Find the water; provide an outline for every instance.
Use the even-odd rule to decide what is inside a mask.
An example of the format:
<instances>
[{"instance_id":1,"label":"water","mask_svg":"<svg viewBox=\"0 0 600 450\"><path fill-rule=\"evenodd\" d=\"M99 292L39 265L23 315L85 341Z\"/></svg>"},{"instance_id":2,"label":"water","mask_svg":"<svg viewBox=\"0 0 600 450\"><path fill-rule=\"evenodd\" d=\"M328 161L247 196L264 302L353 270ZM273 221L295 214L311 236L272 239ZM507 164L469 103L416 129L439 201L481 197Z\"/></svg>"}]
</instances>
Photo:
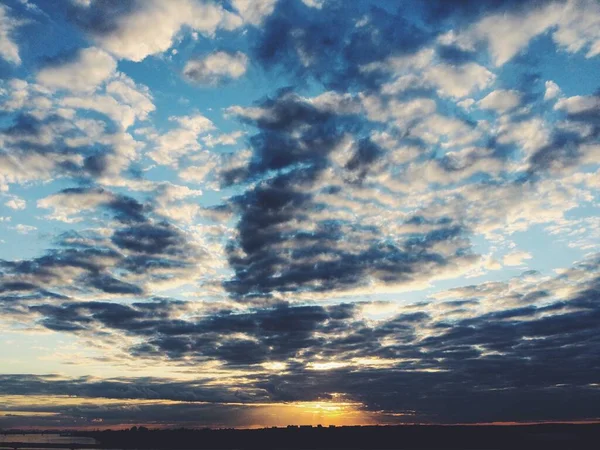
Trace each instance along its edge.
<instances>
[{"instance_id":1,"label":"water","mask_svg":"<svg viewBox=\"0 0 600 450\"><path fill-rule=\"evenodd\" d=\"M0 447L5 446L4 443L17 442L36 444L97 444L98 442L94 438L81 436L62 436L59 434L0 434Z\"/></svg>"}]
</instances>

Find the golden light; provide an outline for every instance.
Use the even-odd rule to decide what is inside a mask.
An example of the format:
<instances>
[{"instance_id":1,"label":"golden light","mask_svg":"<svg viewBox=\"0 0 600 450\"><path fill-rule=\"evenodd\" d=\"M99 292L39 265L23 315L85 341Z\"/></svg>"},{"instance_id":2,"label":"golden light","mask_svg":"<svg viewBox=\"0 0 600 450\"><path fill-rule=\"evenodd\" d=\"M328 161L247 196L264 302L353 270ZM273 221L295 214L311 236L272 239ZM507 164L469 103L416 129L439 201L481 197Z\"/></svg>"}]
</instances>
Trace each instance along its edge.
<instances>
[{"instance_id":1,"label":"golden light","mask_svg":"<svg viewBox=\"0 0 600 450\"><path fill-rule=\"evenodd\" d=\"M316 401L277 403L222 403L190 402L170 400L90 398L60 395L43 396L33 395L20 395L0 396L0 415L43 416L61 416L64 407L93 407L137 410L141 408L159 405L175 407L179 405L192 405L214 408L221 411L233 408L239 416L239 422L233 426L242 428L283 427L290 425L304 425L321 426L369 425L376 424L380 421L377 413L367 411L361 403L348 400L343 394L331 393L328 399ZM207 422L207 416L198 416L198 425L194 424L193 416L187 426L211 426L216 428L231 425ZM107 424L106 428L121 428L120 424ZM147 426L161 427L160 419ZM40 414L35 410L42 406L48 410ZM94 423L91 427L98 427Z\"/></svg>"}]
</instances>

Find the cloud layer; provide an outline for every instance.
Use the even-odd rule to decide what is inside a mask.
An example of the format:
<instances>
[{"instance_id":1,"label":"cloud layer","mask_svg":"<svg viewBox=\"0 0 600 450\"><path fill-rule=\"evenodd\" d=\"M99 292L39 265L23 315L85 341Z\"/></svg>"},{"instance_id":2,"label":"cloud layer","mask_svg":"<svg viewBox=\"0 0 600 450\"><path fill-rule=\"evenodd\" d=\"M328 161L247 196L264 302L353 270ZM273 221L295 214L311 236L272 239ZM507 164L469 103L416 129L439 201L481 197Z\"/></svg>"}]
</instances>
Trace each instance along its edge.
<instances>
[{"instance_id":1,"label":"cloud layer","mask_svg":"<svg viewBox=\"0 0 600 450\"><path fill-rule=\"evenodd\" d=\"M72 1L57 6L44 2L15 2L0 6L0 244L0 367L0 427L119 426L140 422L162 426L233 426L282 425L299 417L324 423L453 423L587 420L600 418L598 395L600 224L598 219L600 164L600 93L596 77L600 54L600 10L595 0L454 2L434 1L399 7L368 1L121 1Z\"/></svg>"}]
</instances>

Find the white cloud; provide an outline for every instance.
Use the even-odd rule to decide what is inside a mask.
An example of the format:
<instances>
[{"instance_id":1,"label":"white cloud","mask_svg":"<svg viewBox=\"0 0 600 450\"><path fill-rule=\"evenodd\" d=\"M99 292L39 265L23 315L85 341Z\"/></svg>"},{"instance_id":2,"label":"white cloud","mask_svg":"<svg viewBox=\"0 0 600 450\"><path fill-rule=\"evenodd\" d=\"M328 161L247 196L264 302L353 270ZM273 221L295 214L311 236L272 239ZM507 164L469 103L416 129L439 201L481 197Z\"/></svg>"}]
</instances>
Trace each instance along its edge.
<instances>
[{"instance_id":1,"label":"white cloud","mask_svg":"<svg viewBox=\"0 0 600 450\"><path fill-rule=\"evenodd\" d=\"M210 134L202 138L203 143L208 147L214 147L218 145L235 145L240 138L246 133L240 130L227 134L222 134L216 137Z\"/></svg>"},{"instance_id":2,"label":"white cloud","mask_svg":"<svg viewBox=\"0 0 600 450\"><path fill-rule=\"evenodd\" d=\"M30 95L30 85L24 80L14 78L1 84L0 93L3 98L0 105L0 109L7 111L14 111L23 108Z\"/></svg>"},{"instance_id":3,"label":"white cloud","mask_svg":"<svg viewBox=\"0 0 600 450\"><path fill-rule=\"evenodd\" d=\"M42 10L36 5L28 0L19 0L20 3L29 11L39 14L44 14Z\"/></svg>"},{"instance_id":4,"label":"white cloud","mask_svg":"<svg viewBox=\"0 0 600 450\"><path fill-rule=\"evenodd\" d=\"M181 156L198 151L201 147L198 141L200 135L214 129L214 124L204 116L198 114L193 116L171 117L170 120L178 123L179 127L155 138L156 146L148 155L159 164L168 165L176 165Z\"/></svg>"},{"instance_id":5,"label":"white cloud","mask_svg":"<svg viewBox=\"0 0 600 450\"><path fill-rule=\"evenodd\" d=\"M483 109L489 109L494 110L499 113L504 113L519 106L521 99L520 94L514 90L495 90L478 102L479 107Z\"/></svg>"},{"instance_id":6,"label":"white cloud","mask_svg":"<svg viewBox=\"0 0 600 450\"><path fill-rule=\"evenodd\" d=\"M109 54L102 50L94 47L81 50L72 61L69 61L62 64L50 66L42 69L37 76L37 81L41 84L53 89L63 89L73 91L93 91L106 80L115 72L117 66L116 62Z\"/></svg>"},{"instance_id":7,"label":"white cloud","mask_svg":"<svg viewBox=\"0 0 600 450\"><path fill-rule=\"evenodd\" d=\"M443 141L443 147L457 146L469 144L481 137L481 133L475 128L473 128L458 118L435 114L420 122L411 130L411 134L422 139L427 142L433 144Z\"/></svg>"},{"instance_id":8,"label":"white cloud","mask_svg":"<svg viewBox=\"0 0 600 450\"><path fill-rule=\"evenodd\" d=\"M21 234L25 235L37 230L37 227L28 225L21 224L17 224L16 226L11 228Z\"/></svg>"},{"instance_id":9,"label":"white cloud","mask_svg":"<svg viewBox=\"0 0 600 450\"><path fill-rule=\"evenodd\" d=\"M340 115L349 114L357 114L361 112L360 98L348 93L341 94L334 91L327 91L317 96L310 98L302 98L311 104L321 111L328 112Z\"/></svg>"},{"instance_id":10,"label":"white cloud","mask_svg":"<svg viewBox=\"0 0 600 450\"><path fill-rule=\"evenodd\" d=\"M470 110L473 105L475 104L475 100L471 98L468 98L461 101L457 102L457 105L466 110Z\"/></svg>"},{"instance_id":11,"label":"white cloud","mask_svg":"<svg viewBox=\"0 0 600 450\"><path fill-rule=\"evenodd\" d=\"M78 109L93 110L104 114L125 130L135 123L136 115L135 110L128 105L121 103L111 96L103 95L95 95L83 97L68 97L61 100L61 105L70 108Z\"/></svg>"},{"instance_id":12,"label":"white cloud","mask_svg":"<svg viewBox=\"0 0 600 450\"><path fill-rule=\"evenodd\" d=\"M135 61L140 61L150 55L161 53L169 49L172 45L177 33L185 26L211 37L218 28L233 29L242 25L242 20L235 14L226 10L219 5L191 0L145 0L134 2L135 8L127 14L117 18L112 29L108 32L97 32L93 36L98 44L118 57Z\"/></svg>"},{"instance_id":13,"label":"white cloud","mask_svg":"<svg viewBox=\"0 0 600 450\"><path fill-rule=\"evenodd\" d=\"M200 211L201 207L197 202L187 203L184 201L189 197L196 197L202 195L202 191L190 189L187 186L175 185L171 183L163 183L158 187L156 195L156 204L155 209L156 213L173 220L183 222L188 224L192 223L197 215Z\"/></svg>"},{"instance_id":14,"label":"white cloud","mask_svg":"<svg viewBox=\"0 0 600 450\"><path fill-rule=\"evenodd\" d=\"M597 109L600 109L600 97L594 96L575 96L571 97L565 98L558 100L553 109L559 110L563 110L570 114L578 114Z\"/></svg>"},{"instance_id":15,"label":"white cloud","mask_svg":"<svg viewBox=\"0 0 600 450\"><path fill-rule=\"evenodd\" d=\"M12 34L15 29L25 22L10 17L8 13L9 9L7 6L0 4L0 57L11 63L17 65L21 65L21 59L19 55L19 50L18 46L14 40Z\"/></svg>"},{"instance_id":16,"label":"white cloud","mask_svg":"<svg viewBox=\"0 0 600 450\"><path fill-rule=\"evenodd\" d=\"M71 192L64 192L52 195L39 200L37 203L38 208L52 209L52 213L46 217L50 219L60 221L67 223L81 222L82 218L78 216L81 212L96 209L100 204L107 203L114 198L110 192L102 190L90 190L92 191L82 192L77 191Z\"/></svg>"},{"instance_id":17,"label":"white cloud","mask_svg":"<svg viewBox=\"0 0 600 450\"><path fill-rule=\"evenodd\" d=\"M67 162L72 163L74 158L64 157L57 157L53 155L30 154L21 156L10 154L0 154L0 191L7 191L10 184L19 183L40 179L50 179L52 172L57 164Z\"/></svg>"},{"instance_id":18,"label":"white cloud","mask_svg":"<svg viewBox=\"0 0 600 450\"><path fill-rule=\"evenodd\" d=\"M214 85L228 79L236 79L244 75L247 69L248 62L248 58L243 52L238 52L231 54L223 51L213 53L203 58L190 60L185 66L183 72L187 79L200 84L210 85Z\"/></svg>"},{"instance_id":19,"label":"white cloud","mask_svg":"<svg viewBox=\"0 0 600 450\"><path fill-rule=\"evenodd\" d=\"M476 40L484 40L488 43L495 65L500 66L507 62L529 43L532 38L541 33L557 22L560 16L560 7L553 3L544 8L534 10L526 14L519 13L509 14L496 14L488 16L478 23L470 32L472 37Z\"/></svg>"},{"instance_id":20,"label":"white cloud","mask_svg":"<svg viewBox=\"0 0 600 450\"><path fill-rule=\"evenodd\" d=\"M216 159L208 160L203 165L197 166L189 166L184 169L179 173L179 177L183 180L188 182L203 183L211 172L212 172L216 169L217 163Z\"/></svg>"},{"instance_id":21,"label":"white cloud","mask_svg":"<svg viewBox=\"0 0 600 450\"><path fill-rule=\"evenodd\" d=\"M483 66L473 62L467 63L459 66L442 63L435 64L433 58L434 54L432 49L426 49L412 55L397 57L391 57L382 62L374 63L361 67L361 71L368 72L379 70L393 73L398 77L393 81L383 85L381 91L385 94L395 94L411 88L430 87L436 88L440 96L447 97L462 98L477 90L486 89L495 79L495 75Z\"/></svg>"},{"instance_id":22,"label":"white cloud","mask_svg":"<svg viewBox=\"0 0 600 450\"><path fill-rule=\"evenodd\" d=\"M108 83L106 87L106 92L114 97L120 102L129 106L134 110L136 117L140 120L145 120L151 112L156 109L152 101L152 97L149 90L146 86L136 84L132 79L121 73L119 73L116 78Z\"/></svg>"},{"instance_id":23,"label":"white cloud","mask_svg":"<svg viewBox=\"0 0 600 450\"><path fill-rule=\"evenodd\" d=\"M6 202L5 203L6 206L12 209L17 210L21 210L26 208L26 201L18 197L14 197Z\"/></svg>"},{"instance_id":24,"label":"white cloud","mask_svg":"<svg viewBox=\"0 0 600 450\"><path fill-rule=\"evenodd\" d=\"M509 122L502 123L498 128L498 142L502 144L515 143L519 144L528 155L534 151L548 144L550 139L550 133L544 121L540 117L535 117L525 121Z\"/></svg>"},{"instance_id":25,"label":"white cloud","mask_svg":"<svg viewBox=\"0 0 600 450\"><path fill-rule=\"evenodd\" d=\"M559 96L561 93L560 87L554 82L550 80L545 82L545 89L544 100L548 101L553 99Z\"/></svg>"},{"instance_id":26,"label":"white cloud","mask_svg":"<svg viewBox=\"0 0 600 450\"><path fill-rule=\"evenodd\" d=\"M201 184L201 183L207 188L218 190L220 186L213 180L219 178L219 175L229 170L242 169L247 166L252 154L250 150L247 149L233 153L216 155L215 153L203 152L197 157L193 157L194 165L188 166L179 172L179 177L184 181Z\"/></svg>"},{"instance_id":27,"label":"white cloud","mask_svg":"<svg viewBox=\"0 0 600 450\"><path fill-rule=\"evenodd\" d=\"M427 98L417 98L407 101L401 101L394 99L387 101L383 101L382 98L374 95L361 96L362 103L370 120L384 122L393 120L398 128L406 128L416 122L424 119L435 112L437 108L435 100Z\"/></svg>"},{"instance_id":28,"label":"white cloud","mask_svg":"<svg viewBox=\"0 0 600 450\"><path fill-rule=\"evenodd\" d=\"M260 25L266 16L270 15L273 11L277 0L232 0L232 6L237 10L244 21L253 25Z\"/></svg>"},{"instance_id":29,"label":"white cloud","mask_svg":"<svg viewBox=\"0 0 600 450\"><path fill-rule=\"evenodd\" d=\"M595 56L600 55L600 3L596 0L571 0L567 4L563 13L561 14L557 29L553 34L553 38L556 43L570 53L575 53L587 49L586 58L590 58Z\"/></svg>"},{"instance_id":30,"label":"white cloud","mask_svg":"<svg viewBox=\"0 0 600 450\"><path fill-rule=\"evenodd\" d=\"M199 134L214 129L213 123L207 118L199 114L191 116L171 117L169 120L178 122L182 128L188 129L195 132Z\"/></svg>"},{"instance_id":31,"label":"white cloud","mask_svg":"<svg viewBox=\"0 0 600 450\"><path fill-rule=\"evenodd\" d=\"M168 182L160 184L157 190L156 201L161 204L165 204L183 200L189 197L194 196L198 196L202 194L202 190L193 190L186 186L180 185L176 185Z\"/></svg>"},{"instance_id":32,"label":"white cloud","mask_svg":"<svg viewBox=\"0 0 600 450\"><path fill-rule=\"evenodd\" d=\"M360 70L367 73L375 71L384 71L393 72L397 74L401 74L417 70L421 70L430 65L434 57L434 51L430 47L413 54L398 56L392 56L381 62L374 62L360 67Z\"/></svg>"},{"instance_id":33,"label":"white cloud","mask_svg":"<svg viewBox=\"0 0 600 450\"><path fill-rule=\"evenodd\" d=\"M90 7L92 4L94 0L71 0L73 4L78 5L84 7Z\"/></svg>"},{"instance_id":34,"label":"white cloud","mask_svg":"<svg viewBox=\"0 0 600 450\"><path fill-rule=\"evenodd\" d=\"M473 91L479 89L483 89L492 83L496 76L484 67L474 63L468 63L460 66L455 66L447 64L442 64L436 65L428 69L424 74L424 79L434 85L438 89L438 93L442 96L448 96L458 98L464 97L468 95Z\"/></svg>"},{"instance_id":35,"label":"white cloud","mask_svg":"<svg viewBox=\"0 0 600 450\"><path fill-rule=\"evenodd\" d=\"M132 79L121 73L117 73L114 77L110 79L104 90L106 94L100 93L96 93L92 95L82 95L85 93L75 93L59 100L59 105L71 109L93 110L105 115L126 130L138 120L146 120L151 112L155 110L151 94L146 86L136 84Z\"/></svg>"},{"instance_id":36,"label":"white cloud","mask_svg":"<svg viewBox=\"0 0 600 450\"><path fill-rule=\"evenodd\" d=\"M503 264L507 266L518 266L523 265L525 260L533 258L530 253L522 251L515 251L504 256L503 260Z\"/></svg>"},{"instance_id":37,"label":"white cloud","mask_svg":"<svg viewBox=\"0 0 600 450\"><path fill-rule=\"evenodd\" d=\"M312 8L321 9L323 6L325 2L325 0L302 0L305 5Z\"/></svg>"},{"instance_id":38,"label":"white cloud","mask_svg":"<svg viewBox=\"0 0 600 450\"><path fill-rule=\"evenodd\" d=\"M477 43L482 41L487 43L495 66L501 66L511 59L528 45L531 39L552 29L552 38L558 46L570 53L587 50L585 57L589 58L600 54L600 3L595 0L570 0L565 2L552 2L543 7L532 9L526 12L518 11L510 14L504 13L489 15L465 31L453 37L455 44L467 49L474 49Z\"/></svg>"}]
</instances>

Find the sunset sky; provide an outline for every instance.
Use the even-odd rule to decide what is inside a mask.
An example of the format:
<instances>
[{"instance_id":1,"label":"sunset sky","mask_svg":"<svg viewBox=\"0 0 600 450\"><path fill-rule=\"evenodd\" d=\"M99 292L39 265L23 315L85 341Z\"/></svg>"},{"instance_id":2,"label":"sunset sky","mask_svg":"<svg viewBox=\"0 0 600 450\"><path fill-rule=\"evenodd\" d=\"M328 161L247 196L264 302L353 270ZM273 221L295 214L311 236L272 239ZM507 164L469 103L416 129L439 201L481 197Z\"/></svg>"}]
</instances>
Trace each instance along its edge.
<instances>
[{"instance_id":1,"label":"sunset sky","mask_svg":"<svg viewBox=\"0 0 600 450\"><path fill-rule=\"evenodd\" d=\"M359 424L572 421L600 419L600 3L596 0L535 1L501 0L1 0L0 5L0 428L113 428L144 424L153 427L251 427L296 424Z\"/></svg>"}]
</instances>

